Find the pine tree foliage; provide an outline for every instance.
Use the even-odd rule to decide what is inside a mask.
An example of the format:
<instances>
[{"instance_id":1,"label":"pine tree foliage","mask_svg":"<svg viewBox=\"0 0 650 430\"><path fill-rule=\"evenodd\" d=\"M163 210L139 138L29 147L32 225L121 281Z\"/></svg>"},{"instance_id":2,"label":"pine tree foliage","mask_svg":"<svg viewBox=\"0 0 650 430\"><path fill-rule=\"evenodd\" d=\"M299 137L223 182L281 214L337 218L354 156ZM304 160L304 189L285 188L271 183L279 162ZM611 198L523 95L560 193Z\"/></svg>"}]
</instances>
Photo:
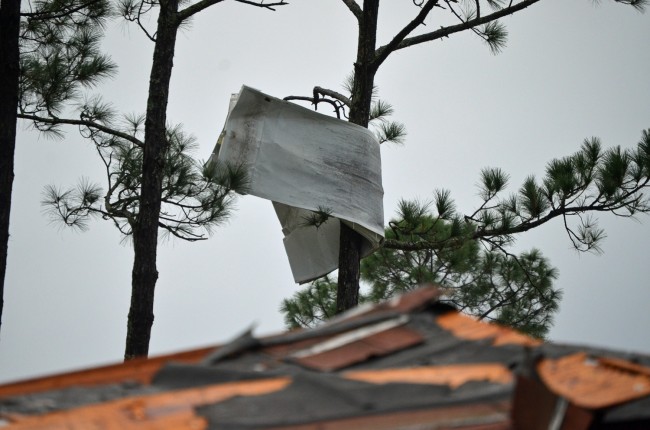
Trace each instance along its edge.
<instances>
[{"instance_id":1,"label":"pine tree foliage","mask_svg":"<svg viewBox=\"0 0 650 430\"><path fill-rule=\"evenodd\" d=\"M302 290L294 294L292 298L283 300L280 310L284 315L285 324L290 328L312 327L332 317L336 314L336 283L330 277L326 276L310 283Z\"/></svg>"},{"instance_id":2,"label":"pine tree foliage","mask_svg":"<svg viewBox=\"0 0 650 430\"><path fill-rule=\"evenodd\" d=\"M106 124L133 139L127 140L113 134L100 131L90 127L82 127L82 133L94 142L105 168L107 184L105 191L98 185L82 178L76 188L63 190L51 185L45 188L43 203L53 222L62 222L65 226L86 230L89 219L95 217L110 219L123 235L130 237L137 225L136 221L139 210L142 175L143 143L137 143L143 134L144 116L126 116L117 127L112 121L114 114L97 99L84 106L82 117L87 118L94 124ZM246 192L247 177L243 169L231 166L198 163L192 156L197 147L194 137L185 133L181 126L168 127L166 135L170 146L165 156L161 197L162 203L159 219L159 227L168 235L190 241L205 240L213 228L226 220L234 203L234 191Z\"/></svg>"},{"instance_id":3,"label":"pine tree foliage","mask_svg":"<svg viewBox=\"0 0 650 430\"><path fill-rule=\"evenodd\" d=\"M514 327L536 337L543 337L551 326L553 313L557 310L561 293L553 287L553 281L558 277L557 272L537 249L517 256L499 249L483 247L478 241L468 240L438 249L405 250L382 248L362 261L361 271L363 280L371 286L365 298L373 302L379 302L423 285L431 283L443 286L445 290L443 300L449 302L462 311L478 317ZM424 234L428 236L442 238L459 237L472 231L466 224L433 216L428 206L412 202L401 202L397 220L391 220L385 236L390 240L398 236L415 241Z\"/></svg>"},{"instance_id":4,"label":"pine tree foliage","mask_svg":"<svg viewBox=\"0 0 650 430\"><path fill-rule=\"evenodd\" d=\"M426 284L434 283L442 286L445 293L442 300L454 305L461 311L483 319L511 326L532 336L544 338L552 324L552 319L561 298L561 292L553 287L553 282L558 276L557 272L537 249L517 256L481 247L477 241L469 240L458 246L436 250L430 249L411 251L382 248L361 262L361 278L368 287L360 297L360 302L378 303ZM336 283L326 277L313 282L290 298L283 301L281 308L287 327L311 327L334 316L336 308ZM386 229L386 237L393 239L396 235L395 229L399 228L401 232L410 231L414 240L424 232L432 236L449 237L454 229L460 235L462 227L448 220L432 216L427 206L412 202L401 202L397 220L390 221L390 227Z\"/></svg>"},{"instance_id":5,"label":"pine tree foliage","mask_svg":"<svg viewBox=\"0 0 650 430\"><path fill-rule=\"evenodd\" d=\"M101 204L97 198L98 187L82 182L76 191L61 191L53 187L47 189L44 203L68 225L83 227L89 216L98 215L112 220L122 233L133 236L134 260L132 275L132 299L129 313L125 354L126 359L147 355L153 320L153 307L155 287L158 277L156 263L159 228L172 235L188 240L200 240L206 236L196 228L206 230L223 220L231 203L230 192L242 186L246 177L240 168L229 167L201 169L187 157L190 140L179 128L169 128L167 121L167 108L178 30L195 15L222 1L202 0L194 2L131 0L120 0L116 12L127 20L136 23L154 44L145 118L134 120L125 129L113 124L110 111L100 102L95 101L83 106L80 119L62 118L50 109L45 109L46 114L32 111L18 115L22 118L33 120L43 130L58 132L57 127L62 124L76 125L96 144L106 168L108 187ZM272 2L245 0L232 1L269 10L287 4L282 0ZM151 14L158 15L156 20L150 20Z\"/></svg>"},{"instance_id":6,"label":"pine tree foliage","mask_svg":"<svg viewBox=\"0 0 650 430\"><path fill-rule=\"evenodd\" d=\"M393 106L389 103L376 97L371 104L369 119L371 126L375 131L376 138L380 144L386 143L403 144L405 140L407 133L405 125L400 122L388 119L394 112Z\"/></svg>"},{"instance_id":7,"label":"pine tree foliage","mask_svg":"<svg viewBox=\"0 0 650 430\"><path fill-rule=\"evenodd\" d=\"M323 224L328 221L332 214L332 209L324 206L320 206L316 211L311 211L310 215L304 216L303 219L302 226L319 228Z\"/></svg>"},{"instance_id":8,"label":"pine tree foliage","mask_svg":"<svg viewBox=\"0 0 650 430\"><path fill-rule=\"evenodd\" d=\"M21 47L20 63L19 114L35 115L59 116L64 108L71 102L81 101L84 89L92 88L103 78L109 77L115 73L116 67L109 57L101 52L100 44L106 19L111 15L110 1L102 0L85 1L81 0L40 0L28 3L29 9L22 14L20 41ZM59 134L56 125L35 122L37 128Z\"/></svg>"},{"instance_id":9,"label":"pine tree foliage","mask_svg":"<svg viewBox=\"0 0 650 430\"><path fill-rule=\"evenodd\" d=\"M629 5L641 12L643 12L650 2L650 1L646 0L614 0L614 1L622 4ZM600 3L600 0L594 0L595 3Z\"/></svg>"}]
</instances>

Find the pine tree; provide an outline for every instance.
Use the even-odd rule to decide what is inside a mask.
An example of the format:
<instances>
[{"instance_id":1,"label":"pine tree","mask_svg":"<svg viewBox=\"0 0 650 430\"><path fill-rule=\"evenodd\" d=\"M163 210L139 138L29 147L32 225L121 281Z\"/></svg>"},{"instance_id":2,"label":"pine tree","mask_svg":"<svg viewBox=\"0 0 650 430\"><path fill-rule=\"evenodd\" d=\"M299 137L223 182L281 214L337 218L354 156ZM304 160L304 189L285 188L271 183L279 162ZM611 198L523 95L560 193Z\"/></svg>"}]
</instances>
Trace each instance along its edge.
<instances>
[{"instance_id":1,"label":"pine tree","mask_svg":"<svg viewBox=\"0 0 650 430\"><path fill-rule=\"evenodd\" d=\"M547 187L538 184L530 177L520 190L520 198L509 202L519 204L508 209L505 203L500 206L501 212L486 206L501 189L505 179L497 170L485 171L488 180L485 203L467 219L476 224L476 230L472 235L471 240L481 239L497 248L512 240L512 235L538 226L553 218L574 216L580 219L579 228L575 230L568 228L572 241L579 247L593 250L602 234L588 217L588 213L607 211L619 214L621 210L629 212L647 211L644 204L639 204L648 175L643 159L631 167L637 171L628 173L629 160L618 150L602 152L596 142L585 149L585 153L577 163L594 163L587 153L592 150L597 160L608 160L598 169L588 164L576 165L560 160L554 168L556 180ZM380 67L393 52L413 46L449 37L459 32L470 30L482 39L494 54L505 48L508 32L501 19L530 7L541 0L503 1L499 0L471 1L443 0L412 0L415 7L414 17L385 45L377 46L377 33L379 0L364 0L361 5L353 0L341 0L357 20L359 29L356 60L354 66L350 96L343 96L331 90L314 87L314 97L302 97L316 104L327 99L346 111L349 121L365 127L369 125L373 100L374 79ZM351 229L342 224L341 228L336 306L337 313L353 307L359 302L360 256L361 237ZM413 243L390 239L385 242L384 247L413 251L432 247L437 249L455 245L469 237L457 237L438 243L417 242ZM426 23L427 18L445 19L445 14L457 23L438 27L432 31L418 32ZM642 11L647 4L647 0L613 0ZM582 172L590 176L583 178L583 190L572 195ZM546 200L543 195L545 188L553 191ZM596 183L596 194L585 193Z\"/></svg>"},{"instance_id":2,"label":"pine tree","mask_svg":"<svg viewBox=\"0 0 650 430\"><path fill-rule=\"evenodd\" d=\"M559 274L536 249L517 255L494 247L482 246L478 241L466 240L453 247L407 250L383 248L362 261L362 279L370 284L370 290L366 297L373 302L385 301L396 295L429 283L441 285L446 293L443 300L451 303L460 310L478 317L511 326L536 337L543 337L551 327L553 313L557 311L561 293L553 287L553 281ZM454 228L461 234L474 230L469 223L459 228L451 222L433 214L428 205L402 201L398 213L398 218L390 222L385 236L391 240L407 240L417 243L423 236L434 237L443 240L452 236Z\"/></svg>"},{"instance_id":3,"label":"pine tree","mask_svg":"<svg viewBox=\"0 0 650 430\"><path fill-rule=\"evenodd\" d=\"M519 256L484 247L474 240L466 240L453 247L429 248L410 250L383 248L361 261L361 278L368 287L366 293L361 292L360 302L377 303L391 299L395 296L428 284L434 284L443 287L444 295L440 300L454 305L459 310L477 317L510 326L536 337L543 337L549 330L562 293L552 286L558 274L538 250L523 253ZM424 236L441 240L451 237L455 228L459 234L464 229L466 234L473 230L470 225L460 226L433 214L429 205L416 202L401 201L398 213L398 217L390 222L385 234L388 240L408 240L413 243L421 241ZM311 327L336 315L336 285L329 277L312 282L306 289L296 293L291 299L284 300L281 309L288 327Z\"/></svg>"},{"instance_id":4,"label":"pine tree","mask_svg":"<svg viewBox=\"0 0 650 430\"><path fill-rule=\"evenodd\" d=\"M479 183L480 206L472 215L464 215L457 210L448 190L437 190L432 204L415 201L401 201L397 218L388 223L383 247L361 262L361 278L369 283L370 291L360 301L378 302L427 283L441 284L446 290L445 299L462 311L512 326L536 337L543 337L549 329L562 294L551 286L558 273L537 249L517 256L509 251L517 234L542 225L556 218L562 218L567 235L576 250L600 252L600 243L606 234L587 213L605 211L623 217L650 212L650 201L643 192L650 182L650 130L644 130L635 149L622 150L619 146L603 151L599 138L591 138L584 141L581 150L570 156L549 161L541 183L531 176L524 181L517 194L501 197L508 185L508 176L499 169L484 169ZM336 314L336 285L328 278L318 280L283 303L281 309L289 326L310 326Z\"/></svg>"},{"instance_id":5,"label":"pine tree","mask_svg":"<svg viewBox=\"0 0 650 430\"><path fill-rule=\"evenodd\" d=\"M480 249L475 242L468 242L460 249L439 252L425 251L397 251L384 248L363 260L361 268L361 278L368 287L360 293L360 303L378 303L391 299L397 295L431 283L441 286L444 293L440 300L482 320L487 320L512 327L537 338L543 338L550 328L561 297L561 292L553 287L553 282L557 277L557 272L537 249L518 256ZM327 276L313 282L290 298L283 301L280 308L288 328L313 327L336 315L336 282Z\"/></svg>"},{"instance_id":6,"label":"pine tree","mask_svg":"<svg viewBox=\"0 0 650 430\"><path fill-rule=\"evenodd\" d=\"M111 75L115 68L109 58L99 52L99 42L104 22L110 13L109 2L105 0L96 0L88 2L76 0L42 0L30 3L21 11L20 0L3 0L0 7L0 212L0 320L2 313L9 233L9 223L14 172L14 157L16 141L17 117L35 117L41 114L56 116L71 102L78 100L83 88L91 87L103 78ZM43 130L56 134L56 128L47 125Z\"/></svg>"},{"instance_id":7,"label":"pine tree","mask_svg":"<svg viewBox=\"0 0 650 430\"><path fill-rule=\"evenodd\" d=\"M167 130L166 140L170 143L166 156L161 195L161 209L158 221L159 228L169 236L189 241L206 240L210 231L228 218L234 200L234 191L245 192L247 179L244 171L235 166L207 165L196 161L191 154L198 148L195 139L185 133L179 125ZM140 189L142 177L143 142L137 144L114 135L89 128L81 129L94 143L106 170L106 190L82 178L76 187L63 190L51 185L45 188L43 203L53 222L61 222L66 226L86 231L90 218L102 218L111 221L124 236L125 240L131 238L137 225L137 216L140 210ZM124 121L124 133L135 139L141 139L144 117L126 117ZM83 110L84 115L93 117L93 121L97 124L100 118L108 115L104 107L93 104Z\"/></svg>"},{"instance_id":8,"label":"pine tree","mask_svg":"<svg viewBox=\"0 0 650 430\"><path fill-rule=\"evenodd\" d=\"M52 207L74 225L82 220L76 216L95 214L105 211L113 219L132 219L124 224L117 222L118 228L132 237L134 252L131 301L128 319L125 359L147 356L154 317L153 310L155 290L158 274L156 263L159 228L186 239L196 239L193 227L210 226L210 222L188 228L187 219L198 215L187 214L182 202L184 198L178 191L197 192L193 190L173 190L174 204L164 200L177 172L170 172L169 163L174 152L167 120L167 107L177 35L180 28L198 13L223 0L205 0L183 5L177 0L144 1L140 0L124 0L119 3L119 13L124 19L136 23L154 44L154 50L149 82L147 105L141 130L123 130L112 126L110 116L100 100L86 107L80 120L47 117L29 118L38 120L41 127L69 124L82 126L100 146L100 155L107 156L105 151L122 150L112 146L115 139L138 147L137 156L140 169L134 177L138 178L137 201L121 215L108 208L115 203L106 204L100 210L95 201L88 201L87 197L97 198L96 187L83 185L75 195L50 189L50 198L45 203ZM241 186L242 173L232 166L224 192L216 192L226 201L229 190ZM270 10L286 4L284 0L274 2L233 0L240 3ZM204 171L202 187L206 186L215 192L217 175L224 180L224 174ZM120 183L119 174L107 167L109 182L108 195L115 196L113 186ZM180 211L180 217L161 222L167 215L164 204L170 204ZM157 13L155 29L147 28L147 15ZM198 198L199 211L211 218L212 208L202 206L202 198ZM218 211L213 214L216 221L222 217ZM142 139L134 136L142 131ZM120 202L123 194L116 197ZM118 158L115 163L123 162Z\"/></svg>"},{"instance_id":9,"label":"pine tree","mask_svg":"<svg viewBox=\"0 0 650 430\"><path fill-rule=\"evenodd\" d=\"M633 217L637 214L650 212L650 201L644 191L650 182L650 130L643 130L636 148L623 150L618 146L603 151L599 138L585 139L580 150L570 156L551 160L541 181L532 176L526 178L516 194L503 197L508 185L508 175L499 169L483 169L479 183L480 207L470 215L460 214L446 189L436 191L433 211L428 205L415 202L401 202L398 219L390 223L383 249L364 261L363 267L375 290L392 286L388 295L373 296L377 300L407 289L391 274L423 269L430 277L410 277L410 286L425 282L438 282L448 287L452 284L451 301L458 307L482 318L495 314L496 321L513 326L535 336L543 336L549 329L560 295L550 284L558 275L537 250L516 257L509 250L517 234L542 225L556 218L561 218L568 237L574 248L583 252L601 252L600 244L606 233L589 213L609 212L622 217ZM478 244L484 246L477 263L470 264L470 272L462 253ZM444 278L436 277L438 266L432 266L429 260L444 263ZM470 273L472 280L459 283L458 279Z\"/></svg>"}]
</instances>

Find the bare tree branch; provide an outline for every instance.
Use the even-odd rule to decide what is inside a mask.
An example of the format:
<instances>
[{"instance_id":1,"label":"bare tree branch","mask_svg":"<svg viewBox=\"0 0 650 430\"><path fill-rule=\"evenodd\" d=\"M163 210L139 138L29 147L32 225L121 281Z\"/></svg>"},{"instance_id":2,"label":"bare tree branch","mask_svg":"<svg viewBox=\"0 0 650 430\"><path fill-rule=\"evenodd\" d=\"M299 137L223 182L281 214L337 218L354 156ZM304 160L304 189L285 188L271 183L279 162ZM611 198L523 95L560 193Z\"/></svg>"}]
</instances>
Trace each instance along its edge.
<instances>
[{"instance_id":1,"label":"bare tree branch","mask_svg":"<svg viewBox=\"0 0 650 430\"><path fill-rule=\"evenodd\" d=\"M146 2L145 1L141 1L139 6L138 11L135 17L135 21L137 24L147 37L147 38L153 42L156 42L156 33L151 34L144 25L141 20L141 16L145 13L152 9L151 3L148 3L149 5L148 9L143 12L143 9Z\"/></svg>"},{"instance_id":2,"label":"bare tree branch","mask_svg":"<svg viewBox=\"0 0 650 430\"><path fill-rule=\"evenodd\" d=\"M351 100L347 97L335 91L317 86L313 88L314 98L318 100L325 100L317 98L318 94L319 94L333 98L339 100L349 108L351 105Z\"/></svg>"},{"instance_id":3,"label":"bare tree branch","mask_svg":"<svg viewBox=\"0 0 650 430\"><path fill-rule=\"evenodd\" d=\"M111 128L101 124L96 123L92 121L60 118L50 118L18 113L17 117L21 119L25 119L37 122L54 125L63 124L84 126L89 128L98 130L126 140L140 147L144 147L144 143L135 137Z\"/></svg>"},{"instance_id":4,"label":"bare tree branch","mask_svg":"<svg viewBox=\"0 0 650 430\"><path fill-rule=\"evenodd\" d=\"M373 61L374 67L377 68L384 62L391 52L397 49L398 45L416 28L423 23L425 19L434 6L436 6L439 0L429 0L422 6L418 15L401 30L400 30L388 44L376 51L376 55Z\"/></svg>"},{"instance_id":5,"label":"bare tree branch","mask_svg":"<svg viewBox=\"0 0 650 430\"><path fill-rule=\"evenodd\" d=\"M178 23L209 7L224 1L225 0L203 0L177 12ZM264 0L257 1L241 0L234 0L234 1L250 5L275 11L275 7L289 4L283 0L276 2L264 3Z\"/></svg>"},{"instance_id":6,"label":"bare tree branch","mask_svg":"<svg viewBox=\"0 0 650 430\"><path fill-rule=\"evenodd\" d=\"M359 22L360 19L361 21L362 15L362 10L357 3L353 0L342 0L343 2L353 14Z\"/></svg>"},{"instance_id":7,"label":"bare tree branch","mask_svg":"<svg viewBox=\"0 0 650 430\"><path fill-rule=\"evenodd\" d=\"M342 104L337 103L337 101L329 99L323 98L318 98L303 96L288 96L282 99L285 101L290 101L294 100L307 101L311 103L316 107L318 102L324 102L329 103L333 107L338 119L341 119L340 111L343 107Z\"/></svg>"}]
</instances>

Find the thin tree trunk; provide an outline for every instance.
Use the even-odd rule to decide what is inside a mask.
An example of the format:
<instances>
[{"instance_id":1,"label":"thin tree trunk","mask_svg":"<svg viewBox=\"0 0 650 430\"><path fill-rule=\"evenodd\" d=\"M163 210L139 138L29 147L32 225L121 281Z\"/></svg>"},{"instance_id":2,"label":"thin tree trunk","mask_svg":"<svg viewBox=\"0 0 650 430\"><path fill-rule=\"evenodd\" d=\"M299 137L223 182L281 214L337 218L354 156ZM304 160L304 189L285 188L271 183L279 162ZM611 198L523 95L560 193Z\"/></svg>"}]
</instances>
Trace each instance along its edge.
<instances>
[{"instance_id":1,"label":"thin tree trunk","mask_svg":"<svg viewBox=\"0 0 650 430\"><path fill-rule=\"evenodd\" d=\"M341 313L358 305L359 291L360 267L362 236L343 223L341 222L340 242L339 253L339 273L337 291L336 313Z\"/></svg>"},{"instance_id":2,"label":"thin tree trunk","mask_svg":"<svg viewBox=\"0 0 650 430\"><path fill-rule=\"evenodd\" d=\"M131 305L129 313L125 355L125 359L143 356L147 356L154 317L153 311L155 286L158 276L156 265L158 234L158 223L161 204L162 181L165 158L169 145L166 138L166 114L176 38L178 26L176 15L178 8L178 0L161 0L149 87L145 127L145 139L140 206L137 220L133 230L134 250L134 261L132 275L132 288Z\"/></svg>"},{"instance_id":3,"label":"thin tree trunk","mask_svg":"<svg viewBox=\"0 0 650 430\"><path fill-rule=\"evenodd\" d=\"M4 297L4 287L7 263L11 203L14 174L14 158L15 152L19 78L19 38L20 16L20 0L2 0L0 7L0 326L1 326Z\"/></svg>"},{"instance_id":4,"label":"thin tree trunk","mask_svg":"<svg viewBox=\"0 0 650 430\"><path fill-rule=\"evenodd\" d=\"M359 26L359 32L357 58L355 69L349 117L349 121L364 127L368 127L376 67L373 61L375 53L377 23L379 0L364 0L363 11ZM361 250L362 239L360 235L342 223L340 237L338 282L337 297L337 312L342 312L358 305Z\"/></svg>"}]
</instances>

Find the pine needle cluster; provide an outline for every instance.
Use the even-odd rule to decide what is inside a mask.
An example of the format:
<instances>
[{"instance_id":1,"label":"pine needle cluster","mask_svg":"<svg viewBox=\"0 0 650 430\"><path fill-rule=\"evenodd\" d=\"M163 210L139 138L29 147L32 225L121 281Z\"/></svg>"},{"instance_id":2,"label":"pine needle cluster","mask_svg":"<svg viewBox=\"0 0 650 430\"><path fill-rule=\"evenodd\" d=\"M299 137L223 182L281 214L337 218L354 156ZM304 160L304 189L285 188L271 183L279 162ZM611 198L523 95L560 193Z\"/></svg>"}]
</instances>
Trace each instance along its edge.
<instances>
[{"instance_id":1,"label":"pine needle cluster","mask_svg":"<svg viewBox=\"0 0 650 430\"><path fill-rule=\"evenodd\" d=\"M106 19L112 15L111 4L106 0L85 1L81 0L41 0L28 3L29 9L22 13L20 36L21 53L20 58L19 113L27 115L44 115L50 117L58 117L69 102L80 101L83 90L94 86L102 79L113 75L116 71L116 66L107 55L102 53L101 40ZM36 122L34 127L60 137L57 125Z\"/></svg>"}]
</instances>

